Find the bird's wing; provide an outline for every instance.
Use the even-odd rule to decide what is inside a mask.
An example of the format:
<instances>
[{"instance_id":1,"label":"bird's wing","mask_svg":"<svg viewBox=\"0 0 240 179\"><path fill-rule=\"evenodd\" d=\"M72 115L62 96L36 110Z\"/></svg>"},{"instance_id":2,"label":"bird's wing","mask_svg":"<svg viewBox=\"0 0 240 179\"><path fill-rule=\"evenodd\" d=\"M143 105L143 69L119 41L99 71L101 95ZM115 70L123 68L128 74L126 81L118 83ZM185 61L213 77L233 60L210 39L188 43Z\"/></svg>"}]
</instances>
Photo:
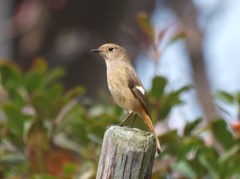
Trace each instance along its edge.
<instances>
[{"instance_id":1,"label":"bird's wing","mask_svg":"<svg viewBox=\"0 0 240 179\"><path fill-rule=\"evenodd\" d=\"M147 97L145 93L145 91L136 73L133 68L127 68L126 71L127 71L128 81L128 86L130 89L134 97L138 99L140 102L142 106L145 110L145 112L149 115L150 115L149 110L148 101Z\"/></svg>"}]
</instances>

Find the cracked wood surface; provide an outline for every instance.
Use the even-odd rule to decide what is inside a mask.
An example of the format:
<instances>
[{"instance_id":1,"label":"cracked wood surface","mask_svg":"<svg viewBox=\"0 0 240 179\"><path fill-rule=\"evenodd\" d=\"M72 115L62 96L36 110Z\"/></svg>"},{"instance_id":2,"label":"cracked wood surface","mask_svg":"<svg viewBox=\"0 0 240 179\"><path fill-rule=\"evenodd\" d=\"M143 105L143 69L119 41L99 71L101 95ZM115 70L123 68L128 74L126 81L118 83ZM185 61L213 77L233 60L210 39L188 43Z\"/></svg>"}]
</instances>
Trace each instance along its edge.
<instances>
[{"instance_id":1,"label":"cracked wood surface","mask_svg":"<svg viewBox=\"0 0 240 179\"><path fill-rule=\"evenodd\" d=\"M104 137L101 154L98 167L97 175L96 179L150 179L152 174L152 168L154 160L156 149L156 142L153 134L138 129L125 127L115 126L110 126L106 131Z\"/></svg>"}]
</instances>

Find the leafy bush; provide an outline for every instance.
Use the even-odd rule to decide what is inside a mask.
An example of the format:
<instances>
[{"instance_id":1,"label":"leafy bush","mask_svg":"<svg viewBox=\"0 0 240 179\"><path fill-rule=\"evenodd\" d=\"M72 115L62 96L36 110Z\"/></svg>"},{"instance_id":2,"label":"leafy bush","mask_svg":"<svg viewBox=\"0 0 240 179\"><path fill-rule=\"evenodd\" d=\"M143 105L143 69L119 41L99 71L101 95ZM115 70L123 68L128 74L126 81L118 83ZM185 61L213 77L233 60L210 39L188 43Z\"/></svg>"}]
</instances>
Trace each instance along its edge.
<instances>
[{"instance_id":1,"label":"leafy bush","mask_svg":"<svg viewBox=\"0 0 240 179\"><path fill-rule=\"evenodd\" d=\"M7 62L1 62L0 67L0 118L0 133L1 137L0 144L1 149L0 152L0 176L7 178L26 177L41 178L54 178L53 176L60 178L71 178L77 173L81 174L91 170L93 177L95 173L96 161L99 155L100 147L103 134L107 125L118 122L115 113L116 109L112 107L105 109L105 105L95 105L87 108L84 104L86 100L83 96L85 92L84 88L79 86L64 92L64 88L59 79L64 75L64 70L60 68L49 70L45 61L41 59L36 59L30 70L24 73L14 64ZM81 171L82 167L86 170Z\"/></svg>"},{"instance_id":2,"label":"leafy bush","mask_svg":"<svg viewBox=\"0 0 240 179\"><path fill-rule=\"evenodd\" d=\"M233 94L233 95L223 91L219 91L215 94L219 99L232 106L235 105L238 110L238 121L231 124L231 126L235 133L232 133L224 119L215 119L203 124L202 119L197 119L191 123L187 123L184 128L183 135L178 135L176 130L171 130L160 136L159 137L163 147L163 153L157 159L154 165L153 174L153 178L236 178L240 178L240 172L239 168L240 158L240 142L239 138L240 134L240 93ZM155 64L155 73L157 70L157 64L162 54L168 46L177 40L185 37L185 32L175 24L171 24L160 30L152 24L148 15L144 12L137 13L137 21L141 30L144 49L153 61ZM152 84L152 88L149 94L152 109L152 113L155 119L162 120L166 118L173 107L182 103L180 95L191 87L187 86L180 88L182 89L168 93L165 92L165 88L167 84L166 79L161 77L155 77ZM220 106L220 109L228 114L227 110ZM163 38L169 36L164 44ZM169 34L170 29L175 32Z\"/></svg>"},{"instance_id":3,"label":"leafy bush","mask_svg":"<svg viewBox=\"0 0 240 179\"><path fill-rule=\"evenodd\" d=\"M59 68L48 70L47 64L41 59L37 59L33 64L30 70L24 73L14 64L7 62L0 63L1 79L1 124L0 128L1 132L1 162L2 166L1 170L1 174L8 178L20 176L29 177L45 177L56 176L59 178L71 177L77 173L84 175L87 173L94 178L97 165L97 160L99 157L100 147L106 126L119 122L117 117L122 115L122 111L116 106L111 104L109 98L103 97L102 104L94 104L84 96L84 88L79 86L64 92L64 88L59 79L64 75L63 69ZM156 108L152 113L163 120L169 113L173 105L180 103L179 95L183 89L163 95L167 83L166 79L157 76L154 80L153 87L150 93L150 99ZM156 113L158 108L158 107L167 105L167 109ZM144 127L143 122L136 125ZM163 92L157 94L158 89ZM164 102L164 104L158 102L160 101ZM66 173L65 167L68 168Z\"/></svg>"},{"instance_id":4,"label":"leafy bush","mask_svg":"<svg viewBox=\"0 0 240 179\"><path fill-rule=\"evenodd\" d=\"M102 140L105 129L109 125L119 123L123 115L122 110L111 103L110 97L103 94L99 104L85 96L85 90L81 85L66 91L61 83L61 77L66 73L60 68L48 69L47 65L43 59L36 59L28 71L24 73L16 64L0 61L0 178L13 179L21 178L44 179L91 178L95 178ZM238 107L238 120L231 124L232 132L224 119L216 119L206 123L199 119L185 125L182 136L178 134L176 130L169 130L159 137L162 144L163 151L161 155L156 157L154 165L152 178L230 178L240 178L240 139L240 124L239 119L240 93L232 94L220 90L215 95L227 105ZM191 86L184 86L177 90L167 91L168 82L166 78L157 75L152 82L152 87L148 95L151 108L151 114L155 123L160 123L167 119L174 106L182 104L181 94L189 90ZM160 57L166 48L175 41L185 36L184 31L176 29L164 45L162 41L170 26L165 29L159 30L152 25L146 13L142 12L137 15L137 21L143 34L143 46L156 65ZM135 126L144 130L148 130L141 120L137 120ZM221 110L227 114L227 110L220 106ZM158 44L162 44L160 49Z\"/></svg>"},{"instance_id":5,"label":"leafy bush","mask_svg":"<svg viewBox=\"0 0 240 179\"><path fill-rule=\"evenodd\" d=\"M72 178L78 176L81 178L95 178L98 160L100 153L101 144L104 132L108 125L119 123L120 119L123 115L122 110L111 103L110 97L103 95L99 103L93 101L84 96L85 91L83 87L79 86L66 91L61 83L61 78L64 74L64 70L60 68L56 68L49 70L46 63L41 59L37 59L32 66L27 72L23 72L14 64L7 62L1 62L0 67L0 136L0 177L9 179L12 178L31 178L36 179ZM170 175L173 178L240 178L240 172L239 168L240 162L240 150L239 137L228 130L226 122L222 119L217 119L208 123L202 124L202 119L198 119L190 123L187 123L183 131L183 135L179 135L176 130L170 130L159 136L163 149L163 153L155 159L153 171L153 178L165 178ZM148 95L151 108L151 113L155 122L160 122L166 119L175 105L182 105L181 94L189 90L189 86L183 87L175 91L166 91L168 81L163 77L158 76L153 79L151 90ZM136 127L148 130L141 120L137 120Z\"/></svg>"}]
</instances>

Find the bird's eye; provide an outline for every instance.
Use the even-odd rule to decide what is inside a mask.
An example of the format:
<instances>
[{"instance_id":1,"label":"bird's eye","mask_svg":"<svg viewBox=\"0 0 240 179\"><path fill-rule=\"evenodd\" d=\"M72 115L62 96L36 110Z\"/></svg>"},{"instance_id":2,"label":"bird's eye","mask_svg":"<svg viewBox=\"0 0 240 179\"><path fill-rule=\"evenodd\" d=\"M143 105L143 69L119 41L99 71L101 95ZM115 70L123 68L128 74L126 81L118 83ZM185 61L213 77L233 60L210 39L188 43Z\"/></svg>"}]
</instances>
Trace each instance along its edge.
<instances>
[{"instance_id":1,"label":"bird's eye","mask_svg":"<svg viewBox=\"0 0 240 179\"><path fill-rule=\"evenodd\" d=\"M110 48L107 50L112 51L113 51L113 48Z\"/></svg>"}]
</instances>

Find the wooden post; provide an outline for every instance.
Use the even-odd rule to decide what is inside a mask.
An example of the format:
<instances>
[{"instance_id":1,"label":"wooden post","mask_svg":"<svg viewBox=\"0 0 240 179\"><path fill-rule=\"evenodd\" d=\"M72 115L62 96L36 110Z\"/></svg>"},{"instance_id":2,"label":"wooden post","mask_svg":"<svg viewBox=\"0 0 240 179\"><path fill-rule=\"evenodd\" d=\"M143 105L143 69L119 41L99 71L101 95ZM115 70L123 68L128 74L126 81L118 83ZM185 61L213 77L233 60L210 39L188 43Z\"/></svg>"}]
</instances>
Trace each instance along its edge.
<instances>
[{"instance_id":1,"label":"wooden post","mask_svg":"<svg viewBox=\"0 0 240 179\"><path fill-rule=\"evenodd\" d=\"M102 149L98 167L97 175L96 179L150 179L152 174L152 168L155 154L156 150L156 142L153 134L138 129L125 127L116 126L112 126L106 130L104 137Z\"/></svg>"}]
</instances>

